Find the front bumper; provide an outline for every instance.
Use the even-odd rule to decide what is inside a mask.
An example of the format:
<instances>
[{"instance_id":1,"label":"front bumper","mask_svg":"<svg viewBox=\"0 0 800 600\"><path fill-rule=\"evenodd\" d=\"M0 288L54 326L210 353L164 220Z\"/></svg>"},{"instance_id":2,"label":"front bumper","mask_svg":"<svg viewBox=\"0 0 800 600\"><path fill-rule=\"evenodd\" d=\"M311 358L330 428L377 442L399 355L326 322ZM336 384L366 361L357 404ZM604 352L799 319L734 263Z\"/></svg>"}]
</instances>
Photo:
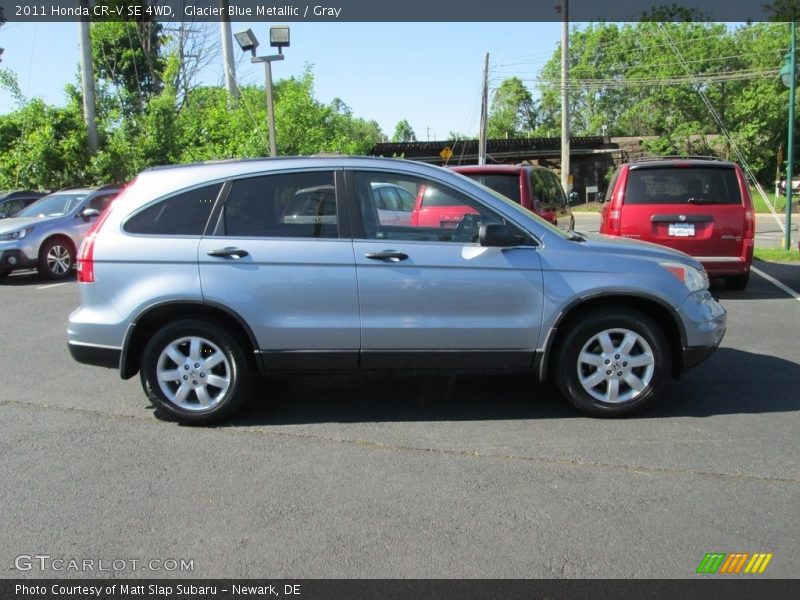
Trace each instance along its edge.
<instances>
[{"instance_id":1,"label":"front bumper","mask_svg":"<svg viewBox=\"0 0 800 600\"><path fill-rule=\"evenodd\" d=\"M683 325L685 334L682 350L682 362L680 371L684 372L706 360L719 346L726 332L727 313L724 307L706 290L690 294L682 306L679 312Z\"/></svg>"},{"instance_id":2,"label":"front bumper","mask_svg":"<svg viewBox=\"0 0 800 600\"><path fill-rule=\"evenodd\" d=\"M35 267L38 262L34 259L29 259L20 249L11 249L0 251L0 269L5 270L9 270Z\"/></svg>"}]
</instances>

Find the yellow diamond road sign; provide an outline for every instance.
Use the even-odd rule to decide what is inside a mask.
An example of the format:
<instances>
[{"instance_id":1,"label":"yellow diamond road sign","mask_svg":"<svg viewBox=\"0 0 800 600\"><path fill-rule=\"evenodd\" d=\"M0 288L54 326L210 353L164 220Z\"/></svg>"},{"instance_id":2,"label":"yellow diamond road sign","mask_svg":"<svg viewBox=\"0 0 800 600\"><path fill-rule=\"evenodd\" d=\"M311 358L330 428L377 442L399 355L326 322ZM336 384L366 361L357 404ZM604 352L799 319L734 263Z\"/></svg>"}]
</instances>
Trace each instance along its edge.
<instances>
[{"instance_id":1,"label":"yellow diamond road sign","mask_svg":"<svg viewBox=\"0 0 800 600\"><path fill-rule=\"evenodd\" d=\"M445 160L449 160L453 155L453 152L449 146L446 146L439 154L441 158Z\"/></svg>"}]
</instances>

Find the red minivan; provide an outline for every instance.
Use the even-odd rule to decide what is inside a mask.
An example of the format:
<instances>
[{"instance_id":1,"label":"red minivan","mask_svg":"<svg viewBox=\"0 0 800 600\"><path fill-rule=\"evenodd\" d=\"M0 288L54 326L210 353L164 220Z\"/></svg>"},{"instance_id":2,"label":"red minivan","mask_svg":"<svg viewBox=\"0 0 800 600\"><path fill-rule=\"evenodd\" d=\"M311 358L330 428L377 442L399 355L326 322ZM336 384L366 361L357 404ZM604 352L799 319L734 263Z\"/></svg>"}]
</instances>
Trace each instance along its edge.
<instances>
[{"instance_id":1,"label":"red minivan","mask_svg":"<svg viewBox=\"0 0 800 600\"><path fill-rule=\"evenodd\" d=\"M644 160L621 165L612 178L601 214L600 233L652 242L682 251L698 259L711 277L724 277L727 287L736 290L745 289L748 283L753 253L755 227L753 205L745 177L740 167L733 162L711 159L689 159L672 158Z\"/></svg>"},{"instance_id":2,"label":"red minivan","mask_svg":"<svg viewBox=\"0 0 800 600\"><path fill-rule=\"evenodd\" d=\"M566 195L559 179L554 172L544 166L526 165L476 165L450 167L454 171L460 173L506 196L566 232L574 229L574 218Z\"/></svg>"}]
</instances>

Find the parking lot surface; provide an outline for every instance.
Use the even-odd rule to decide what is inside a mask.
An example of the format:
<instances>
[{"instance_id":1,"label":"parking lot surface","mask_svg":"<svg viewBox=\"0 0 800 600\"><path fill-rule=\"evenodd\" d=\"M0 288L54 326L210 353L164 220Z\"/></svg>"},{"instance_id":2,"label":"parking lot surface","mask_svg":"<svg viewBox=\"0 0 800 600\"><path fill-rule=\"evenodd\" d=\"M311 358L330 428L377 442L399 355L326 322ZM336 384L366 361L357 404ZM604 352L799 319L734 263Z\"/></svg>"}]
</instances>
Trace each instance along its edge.
<instances>
[{"instance_id":1,"label":"parking lot surface","mask_svg":"<svg viewBox=\"0 0 800 600\"><path fill-rule=\"evenodd\" d=\"M758 274L744 293L712 288L729 312L729 330L718 353L674 383L656 406L639 417L619 420L589 419L578 414L549 387L519 375L400 376L396 375L272 378L262 380L255 398L237 419L215 428L187 428L156 418L137 380L121 381L116 372L76 364L66 352L66 317L78 304L77 283L51 284L31 272L15 273L0 283L0 366L3 382L0 392L0 506L0 563L3 577L109 577L108 571L17 570L19 556L43 555L68 560L128 560L114 575L124 577L201 577L388 578L692 577L708 552L766 552L774 555L762 577L796 577L800 552L800 349L800 301L788 292L800 292L800 266L755 263L757 268L789 289L783 290ZM192 571L158 569L168 559L192 561Z\"/></svg>"}]
</instances>

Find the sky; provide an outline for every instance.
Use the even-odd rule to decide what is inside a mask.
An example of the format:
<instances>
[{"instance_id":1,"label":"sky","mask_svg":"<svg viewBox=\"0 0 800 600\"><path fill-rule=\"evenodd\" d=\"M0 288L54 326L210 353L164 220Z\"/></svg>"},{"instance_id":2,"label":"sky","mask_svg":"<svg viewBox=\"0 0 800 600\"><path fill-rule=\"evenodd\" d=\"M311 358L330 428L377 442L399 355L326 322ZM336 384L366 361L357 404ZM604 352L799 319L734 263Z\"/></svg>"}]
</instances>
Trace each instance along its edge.
<instances>
[{"instance_id":1,"label":"sky","mask_svg":"<svg viewBox=\"0 0 800 600\"><path fill-rule=\"evenodd\" d=\"M406 118L421 141L446 139L450 131L477 137L480 115L480 97L485 53L490 53L490 91L507 77L520 76L536 96L535 84L531 81L557 48L561 33L560 22L494 23L291 23L291 47L284 49L286 60L273 64L273 80L301 75L306 65L311 65L315 76L316 99L326 103L338 97L351 107L355 116L376 121L390 138L398 121ZM0 47L6 48L0 65L16 73L23 94L27 97L40 97L50 104L63 105L66 101L64 85L78 82L78 23L9 23L0 29ZM251 27L261 43L258 55L273 53L268 44L268 28L281 23L251 23L232 23L233 33ZM239 59L237 78L241 84L264 84L264 68ZM204 84L223 85L221 57L202 76ZM15 109L13 101L5 90L0 90L0 115ZM211 32L219 38L219 23L210 23ZM234 55L242 54L234 42Z\"/></svg>"}]
</instances>

